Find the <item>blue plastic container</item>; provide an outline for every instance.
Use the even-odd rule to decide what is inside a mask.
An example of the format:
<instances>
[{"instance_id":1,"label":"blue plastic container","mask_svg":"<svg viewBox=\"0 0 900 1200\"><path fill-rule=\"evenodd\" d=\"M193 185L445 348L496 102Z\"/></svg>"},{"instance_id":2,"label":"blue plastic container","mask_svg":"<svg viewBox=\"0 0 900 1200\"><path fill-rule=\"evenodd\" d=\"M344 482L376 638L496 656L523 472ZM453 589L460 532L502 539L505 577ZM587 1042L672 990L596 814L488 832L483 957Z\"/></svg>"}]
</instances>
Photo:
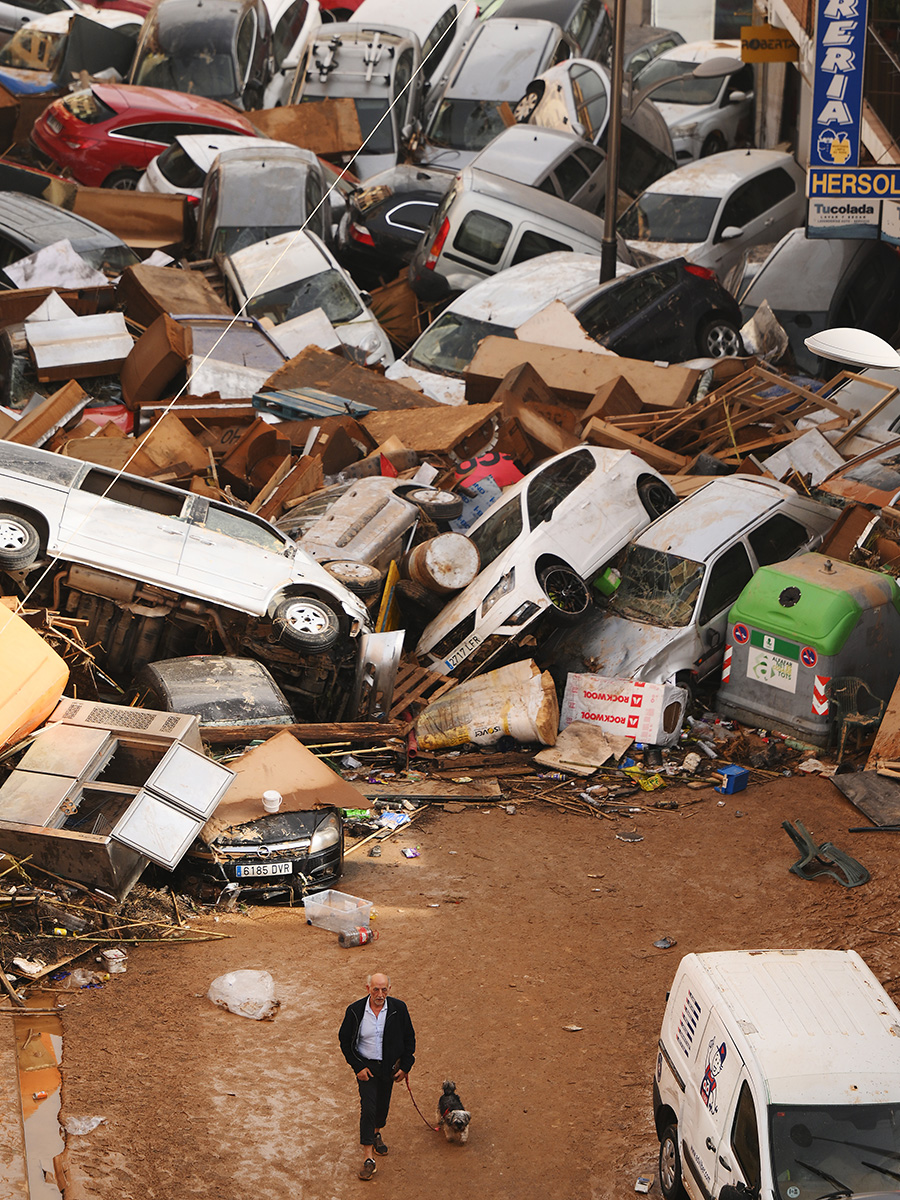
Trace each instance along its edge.
<instances>
[{"instance_id":1,"label":"blue plastic container","mask_svg":"<svg viewBox=\"0 0 900 1200\"><path fill-rule=\"evenodd\" d=\"M724 778L721 786L717 786L714 790L719 793L729 795L746 789L749 776L749 772L746 768L733 764L722 767L716 768L716 772Z\"/></svg>"}]
</instances>

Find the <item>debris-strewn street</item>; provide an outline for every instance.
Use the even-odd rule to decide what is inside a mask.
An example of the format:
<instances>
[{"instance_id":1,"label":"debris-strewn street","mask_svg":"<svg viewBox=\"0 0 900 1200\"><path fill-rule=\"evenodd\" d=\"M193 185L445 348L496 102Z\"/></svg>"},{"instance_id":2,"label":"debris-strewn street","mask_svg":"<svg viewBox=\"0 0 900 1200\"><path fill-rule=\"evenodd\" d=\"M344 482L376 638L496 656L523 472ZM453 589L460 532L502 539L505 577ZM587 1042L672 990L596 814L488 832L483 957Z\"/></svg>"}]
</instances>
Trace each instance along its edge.
<instances>
[{"instance_id":1,"label":"debris-strewn street","mask_svg":"<svg viewBox=\"0 0 900 1200\"><path fill-rule=\"evenodd\" d=\"M402 839L385 842L382 858L350 858L343 882L346 892L376 898L378 942L358 949L342 949L335 934L307 926L301 912L259 908L188 922L227 938L169 947L164 942L129 949L129 970L103 987L66 995L63 1116L104 1116L107 1122L86 1136L69 1138L66 1158L71 1200L185 1195L218 1200L243 1180L261 1200L341 1200L356 1189L357 1089L336 1043L345 1004L362 994L365 974L384 968L415 1019L419 1045L410 1083L416 1102L431 1123L443 1078L453 1078L473 1115L466 1147L452 1146L428 1130L400 1085L384 1135L391 1154L378 1164L377 1184L399 1200L419 1200L431 1191L514 1200L539 1192L552 1200L626 1200L638 1176L655 1176L658 1147L651 1119L651 1086L665 995L683 953L760 946L858 949L896 1000L900 997L900 940L896 927L894 834L847 834L859 817L828 781L797 777L768 781L736 796L673 791L680 799L704 797L683 811L651 811L623 825L526 804L510 815L497 806L466 805L462 813L434 810ZM845 889L832 880L804 881L789 872L797 850L779 826L784 814L862 859L873 877L865 887ZM204 995L215 976L238 967L270 970L282 1005L274 1021L248 1021L214 1007ZM623 828L638 830L644 841L626 844L615 836ZM403 858L404 846L418 846L419 858ZM666 951L653 945L666 936L677 943Z\"/></svg>"}]
</instances>

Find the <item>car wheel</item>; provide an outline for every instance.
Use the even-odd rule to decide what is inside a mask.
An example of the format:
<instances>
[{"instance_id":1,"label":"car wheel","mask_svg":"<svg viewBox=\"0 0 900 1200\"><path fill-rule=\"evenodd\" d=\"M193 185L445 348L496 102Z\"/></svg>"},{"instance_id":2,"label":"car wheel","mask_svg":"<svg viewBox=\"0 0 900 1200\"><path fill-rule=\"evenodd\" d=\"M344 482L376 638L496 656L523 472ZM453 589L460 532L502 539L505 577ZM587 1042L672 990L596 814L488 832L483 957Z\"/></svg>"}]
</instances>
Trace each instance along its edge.
<instances>
[{"instance_id":1,"label":"car wheel","mask_svg":"<svg viewBox=\"0 0 900 1200\"><path fill-rule=\"evenodd\" d=\"M724 136L718 131L714 131L707 136L702 145L700 153L700 157L705 157L725 151L727 147Z\"/></svg>"},{"instance_id":2,"label":"car wheel","mask_svg":"<svg viewBox=\"0 0 900 1200\"><path fill-rule=\"evenodd\" d=\"M361 597L369 597L377 594L381 589L384 577L381 571L370 564L349 560L338 560L324 564L327 570L340 582L352 592Z\"/></svg>"},{"instance_id":3,"label":"car wheel","mask_svg":"<svg viewBox=\"0 0 900 1200\"><path fill-rule=\"evenodd\" d=\"M743 354L743 345L740 333L736 326L726 318L716 317L706 322L701 328L698 340L698 345L701 355L717 358L721 357L736 356Z\"/></svg>"},{"instance_id":4,"label":"car wheel","mask_svg":"<svg viewBox=\"0 0 900 1200\"><path fill-rule=\"evenodd\" d=\"M452 520L457 518L462 514L464 502L461 497L452 492L426 487L418 487L405 492L404 498L419 507L425 516L435 520Z\"/></svg>"},{"instance_id":5,"label":"car wheel","mask_svg":"<svg viewBox=\"0 0 900 1200\"><path fill-rule=\"evenodd\" d=\"M36 560L40 551L40 538L37 531L32 524L15 514L0 512L0 569L19 570L29 566Z\"/></svg>"},{"instance_id":6,"label":"car wheel","mask_svg":"<svg viewBox=\"0 0 900 1200\"><path fill-rule=\"evenodd\" d=\"M116 190L136 190L138 182L140 178L141 172L132 169L124 168L111 172L106 178L102 186L105 188Z\"/></svg>"},{"instance_id":7,"label":"car wheel","mask_svg":"<svg viewBox=\"0 0 900 1200\"><path fill-rule=\"evenodd\" d=\"M543 81L538 80L529 85L529 89L515 107L513 111L514 120L518 123L527 123L542 98L545 88Z\"/></svg>"},{"instance_id":8,"label":"car wheel","mask_svg":"<svg viewBox=\"0 0 900 1200\"><path fill-rule=\"evenodd\" d=\"M683 1187L680 1157L678 1146L677 1126L673 1124L666 1128L660 1143L658 1170L660 1189L665 1200L687 1200Z\"/></svg>"},{"instance_id":9,"label":"car wheel","mask_svg":"<svg viewBox=\"0 0 900 1200\"><path fill-rule=\"evenodd\" d=\"M648 515L653 519L662 515L674 506L678 501L672 490L662 481L653 476L645 475L638 480L637 489L639 498Z\"/></svg>"},{"instance_id":10,"label":"car wheel","mask_svg":"<svg viewBox=\"0 0 900 1200\"><path fill-rule=\"evenodd\" d=\"M300 596L285 599L279 603L274 612L274 620L280 640L299 649L315 653L322 653L332 648L340 635L340 624L337 614L326 604L314 597Z\"/></svg>"},{"instance_id":11,"label":"car wheel","mask_svg":"<svg viewBox=\"0 0 900 1200\"><path fill-rule=\"evenodd\" d=\"M587 586L573 569L563 564L554 564L543 569L539 575L539 584L553 607L554 613L558 621L565 624L574 623L590 608L591 598Z\"/></svg>"}]
</instances>

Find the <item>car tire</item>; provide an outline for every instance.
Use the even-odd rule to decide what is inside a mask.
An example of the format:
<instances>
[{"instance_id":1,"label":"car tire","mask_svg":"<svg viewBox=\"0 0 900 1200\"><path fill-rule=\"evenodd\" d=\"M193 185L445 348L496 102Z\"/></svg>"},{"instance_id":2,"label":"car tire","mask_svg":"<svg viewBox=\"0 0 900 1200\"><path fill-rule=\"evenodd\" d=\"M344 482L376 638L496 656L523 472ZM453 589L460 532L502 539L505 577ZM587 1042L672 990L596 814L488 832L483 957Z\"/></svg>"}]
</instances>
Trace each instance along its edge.
<instances>
[{"instance_id":1,"label":"car tire","mask_svg":"<svg viewBox=\"0 0 900 1200\"><path fill-rule=\"evenodd\" d=\"M728 148L724 136L718 131L714 131L707 136L702 145L700 153L700 157L706 157L723 152Z\"/></svg>"},{"instance_id":2,"label":"car tire","mask_svg":"<svg viewBox=\"0 0 900 1200\"><path fill-rule=\"evenodd\" d=\"M11 570L21 570L31 565L37 558L40 552L40 536L32 524L15 513L0 512L0 569Z\"/></svg>"},{"instance_id":3,"label":"car tire","mask_svg":"<svg viewBox=\"0 0 900 1200\"><path fill-rule=\"evenodd\" d=\"M439 596L414 580L400 579L396 585L396 591L400 599L401 605L405 602L419 615L428 622L445 608L446 596Z\"/></svg>"},{"instance_id":4,"label":"car tire","mask_svg":"<svg viewBox=\"0 0 900 1200\"><path fill-rule=\"evenodd\" d=\"M105 179L102 186L107 189L132 191L136 189L141 175L140 171L127 168L123 168L112 172Z\"/></svg>"},{"instance_id":5,"label":"car tire","mask_svg":"<svg viewBox=\"0 0 900 1200\"><path fill-rule=\"evenodd\" d=\"M462 514L464 503L463 499L455 493L434 488L426 487L417 487L404 492L403 498L419 507L424 515L435 521L456 519Z\"/></svg>"},{"instance_id":6,"label":"car tire","mask_svg":"<svg viewBox=\"0 0 900 1200\"><path fill-rule=\"evenodd\" d=\"M324 563L327 570L341 583L349 590L360 597L370 597L380 593L384 578L383 572L370 564L351 560L338 560Z\"/></svg>"},{"instance_id":7,"label":"car tire","mask_svg":"<svg viewBox=\"0 0 900 1200\"><path fill-rule=\"evenodd\" d=\"M340 621L333 609L317 598L308 596L297 596L284 599L276 607L273 618L280 641L295 648L312 653L324 653L334 646L340 634Z\"/></svg>"},{"instance_id":8,"label":"car tire","mask_svg":"<svg viewBox=\"0 0 900 1200\"><path fill-rule=\"evenodd\" d=\"M683 1187L680 1154L678 1146L678 1138L677 1125L672 1124L664 1130L660 1143L658 1170L660 1189L665 1200L686 1200L686 1194Z\"/></svg>"},{"instance_id":9,"label":"car tire","mask_svg":"<svg viewBox=\"0 0 900 1200\"><path fill-rule=\"evenodd\" d=\"M588 587L577 573L565 564L551 564L540 571L538 578L539 584L550 603L555 617L559 624L575 624L591 606L591 597Z\"/></svg>"},{"instance_id":10,"label":"car tire","mask_svg":"<svg viewBox=\"0 0 900 1200\"><path fill-rule=\"evenodd\" d=\"M639 478L637 485L638 496L645 510L652 520L662 515L677 504L678 499L669 487L661 480L653 476L645 475Z\"/></svg>"},{"instance_id":11,"label":"car tire","mask_svg":"<svg viewBox=\"0 0 900 1200\"><path fill-rule=\"evenodd\" d=\"M725 317L715 317L702 324L698 337L698 348L702 356L714 358L740 356L744 349L740 333L737 327Z\"/></svg>"},{"instance_id":12,"label":"car tire","mask_svg":"<svg viewBox=\"0 0 900 1200\"><path fill-rule=\"evenodd\" d=\"M683 670L676 673L674 680L676 686L684 689L687 693L687 700L685 704L685 719L693 706L696 693L696 679L692 672L688 670Z\"/></svg>"},{"instance_id":13,"label":"car tire","mask_svg":"<svg viewBox=\"0 0 900 1200\"><path fill-rule=\"evenodd\" d=\"M516 105L513 111L514 120L518 123L527 123L541 100L545 90L545 83L539 79L530 84L528 90Z\"/></svg>"}]
</instances>

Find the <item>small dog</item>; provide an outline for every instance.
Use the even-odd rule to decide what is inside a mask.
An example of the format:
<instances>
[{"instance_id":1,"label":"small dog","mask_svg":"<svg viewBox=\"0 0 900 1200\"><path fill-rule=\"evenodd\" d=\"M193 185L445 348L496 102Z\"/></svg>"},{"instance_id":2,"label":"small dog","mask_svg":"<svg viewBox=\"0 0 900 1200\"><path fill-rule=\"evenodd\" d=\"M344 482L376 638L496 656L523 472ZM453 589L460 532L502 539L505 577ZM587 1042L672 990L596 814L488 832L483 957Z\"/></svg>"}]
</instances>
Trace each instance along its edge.
<instances>
[{"instance_id":1,"label":"small dog","mask_svg":"<svg viewBox=\"0 0 900 1200\"><path fill-rule=\"evenodd\" d=\"M469 1112L465 1110L456 1090L456 1084L451 1080L444 1080L443 1085L443 1090L438 1102L438 1120L448 1141L458 1144L464 1144L468 1138L471 1116Z\"/></svg>"}]
</instances>

